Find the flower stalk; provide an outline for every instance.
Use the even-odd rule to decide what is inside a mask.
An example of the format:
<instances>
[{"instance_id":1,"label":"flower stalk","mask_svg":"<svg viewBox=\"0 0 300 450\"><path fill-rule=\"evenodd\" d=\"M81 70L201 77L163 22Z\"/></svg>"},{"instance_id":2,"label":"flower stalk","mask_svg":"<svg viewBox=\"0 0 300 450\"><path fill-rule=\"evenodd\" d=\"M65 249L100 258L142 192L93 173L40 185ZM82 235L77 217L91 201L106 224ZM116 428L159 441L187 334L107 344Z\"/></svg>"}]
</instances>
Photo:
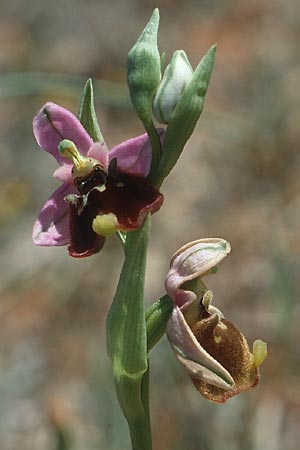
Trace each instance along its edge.
<instances>
[{"instance_id":1,"label":"flower stalk","mask_svg":"<svg viewBox=\"0 0 300 450\"><path fill-rule=\"evenodd\" d=\"M116 391L121 408L130 428L133 450L148 450L152 449L150 423L148 405L148 390L147 373L148 369L147 354L147 338L144 305L144 286L150 218L149 217L141 228L129 234L125 243L125 259L114 299L107 319L107 349L112 361Z\"/></svg>"}]
</instances>

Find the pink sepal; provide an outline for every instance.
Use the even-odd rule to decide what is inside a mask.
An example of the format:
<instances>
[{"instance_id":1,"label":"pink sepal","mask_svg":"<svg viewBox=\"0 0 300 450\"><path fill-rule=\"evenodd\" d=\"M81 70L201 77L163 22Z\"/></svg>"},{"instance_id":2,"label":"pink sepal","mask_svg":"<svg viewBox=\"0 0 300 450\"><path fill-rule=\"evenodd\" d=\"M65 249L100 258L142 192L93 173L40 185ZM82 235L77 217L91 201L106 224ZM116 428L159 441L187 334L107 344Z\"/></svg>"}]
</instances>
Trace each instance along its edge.
<instances>
[{"instance_id":1,"label":"pink sepal","mask_svg":"<svg viewBox=\"0 0 300 450\"><path fill-rule=\"evenodd\" d=\"M35 244L41 246L62 246L70 243L69 218L69 205L64 199L67 195L75 193L75 186L64 183L55 191L47 201L41 211L34 225L32 238Z\"/></svg>"},{"instance_id":2,"label":"pink sepal","mask_svg":"<svg viewBox=\"0 0 300 450\"><path fill-rule=\"evenodd\" d=\"M54 171L53 176L55 178L63 182L64 183L71 184L73 183L72 174L72 169L73 165L71 164L62 164L64 165L60 166Z\"/></svg>"},{"instance_id":3,"label":"pink sepal","mask_svg":"<svg viewBox=\"0 0 300 450\"><path fill-rule=\"evenodd\" d=\"M118 145L109 151L109 159L117 158L117 165L120 170L131 174L138 175L145 177L149 174L150 167L151 163L151 145L147 133L139 136L128 140ZM164 129L159 129L158 131L160 139L163 140L165 133Z\"/></svg>"},{"instance_id":4,"label":"pink sepal","mask_svg":"<svg viewBox=\"0 0 300 450\"><path fill-rule=\"evenodd\" d=\"M91 138L86 131L80 122L71 112L64 108L51 102L47 102L38 113L33 120L33 130L36 140L40 147L54 156L60 165L66 163L68 160L60 155L58 149L59 142L66 138L73 141L81 153L86 154L91 146L93 142Z\"/></svg>"}]
</instances>

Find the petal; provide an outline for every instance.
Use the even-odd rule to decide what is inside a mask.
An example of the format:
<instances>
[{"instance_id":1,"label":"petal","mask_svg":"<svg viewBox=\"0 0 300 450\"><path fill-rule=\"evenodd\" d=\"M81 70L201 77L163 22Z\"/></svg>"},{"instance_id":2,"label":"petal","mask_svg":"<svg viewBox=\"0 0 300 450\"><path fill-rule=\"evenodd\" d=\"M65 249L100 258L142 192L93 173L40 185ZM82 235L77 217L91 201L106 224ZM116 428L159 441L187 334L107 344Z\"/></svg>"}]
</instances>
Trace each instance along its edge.
<instances>
[{"instance_id":1,"label":"petal","mask_svg":"<svg viewBox=\"0 0 300 450\"><path fill-rule=\"evenodd\" d=\"M206 239L199 239L191 242L180 248L174 255L171 261L170 269L167 275L165 284L168 295L180 306L187 302L195 299L195 293L190 290L180 289L185 282L202 277L218 264L230 251L230 244L223 239L217 238L208 238Z\"/></svg>"},{"instance_id":2,"label":"petal","mask_svg":"<svg viewBox=\"0 0 300 450\"><path fill-rule=\"evenodd\" d=\"M104 168L108 168L109 161L108 150L105 143L103 142L97 142L92 144L87 153L87 157L88 156L95 159L100 162Z\"/></svg>"},{"instance_id":3,"label":"petal","mask_svg":"<svg viewBox=\"0 0 300 450\"><path fill-rule=\"evenodd\" d=\"M183 284L182 279L178 274L177 268L171 268L168 273L166 278L165 283L166 290L168 294L176 304L180 307L186 303L189 303L197 299L197 295L193 291L185 289L179 289L179 285Z\"/></svg>"},{"instance_id":4,"label":"petal","mask_svg":"<svg viewBox=\"0 0 300 450\"><path fill-rule=\"evenodd\" d=\"M117 158L117 166L120 171L138 175L145 177L148 175L150 169L152 152L151 149L151 145L147 133L146 133L135 138L130 139L122 143L110 150L109 155L109 159ZM164 138L165 134L165 129L157 129L161 142Z\"/></svg>"},{"instance_id":5,"label":"petal","mask_svg":"<svg viewBox=\"0 0 300 450\"><path fill-rule=\"evenodd\" d=\"M124 230L133 230L139 227L148 213L153 213L159 209L163 202L163 197L145 178L129 174L117 174L117 179L108 179L105 190L101 192L97 189L92 190L89 195L89 203L95 214L94 217L99 214L107 214L112 213L117 217L119 229Z\"/></svg>"},{"instance_id":6,"label":"petal","mask_svg":"<svg viewBox=\"0 0 300 450\"><path fill-rule=\"evenodd\" d=\"M71 184L73 183L72 174L72 169L73 165L71 164L63 164L63 165L58 167L53 174L53 177L63 182L64 183Z\"/></svg>"},{"instance_id":7,"label":"petal","mask_svg":"<svg viewBox=\"0 0 300 450\"><path fill-rule=\"evenodd\" d=\"M55 191L45 204L34 226L33 233L33 241L36 245L43 246L60 246L68 244L70 242L69 219L69 209L68 205L64 199L66 195L76 192L74 186L65 183Z\"/></svg>"},{"instance_id":8,"label":"petal","mask_svg":"<svg viewBox=\"0 0 300 450\"><path fill-rule=\"evenodd\" d=\"M87 203L82 212L78 212L84 197L79 197L77 205L72 203L69 205L70 211L70 228L71 238L70 245L68 248L70 256L78 258L87 257L100 251L104 244L105 240L104 236L100 236L93 231L92 224L95 214L94 209L92 204Z\"/></svg>"},{"instance_id":9,"label":"petal","mask_svg":"<svg viewBox=\"0 0 300 450\"><path fill-rule=\"evenodd\" d=\"M82 154L86 154L93 142L91 138L86 131L78 119L68 110L60 106L48 101L38 113L33 120L33 131L38 144L45 150L53 155L60 164L64 164L69 161L58 153L58 143L64 139L68 139L74 142Z\"/></svg>"},{"instance_id":10,"label":"petal","mask_svg":"<svg viewBox=\"0 0 300 450\"><path fill-rule=\"evenodd\" d=\"M169 340L178 360L184 365L188 372L193 378L202 380L212 385L225 390L231 390L234 386L234 381L229 372L215 359L201 346L193 334L184 317L179 307L175 306L168 323L167 329L167 333Z\"/></svg>"}]
</instances>

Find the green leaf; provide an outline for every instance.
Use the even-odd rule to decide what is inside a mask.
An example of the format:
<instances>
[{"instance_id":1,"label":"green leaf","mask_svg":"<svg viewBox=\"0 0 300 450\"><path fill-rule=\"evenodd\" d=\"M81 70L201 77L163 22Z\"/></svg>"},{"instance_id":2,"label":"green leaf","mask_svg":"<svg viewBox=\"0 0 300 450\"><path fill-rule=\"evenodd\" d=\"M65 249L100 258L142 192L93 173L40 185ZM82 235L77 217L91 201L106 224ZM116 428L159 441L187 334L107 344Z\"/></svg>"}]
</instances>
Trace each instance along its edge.
<instances>
[{"instance_id":1,"label":"green leaf","mask_svg":"<svg viewBox=\"0 0 300 450\"><path fill-rule=\"evenodd\" d=\"M95 142L104 142L104 140L99 127L96 115L94 104L94 97L92 81L91 79L88 79L85 85L84 90L81 101L80 109L79 112L78 117L80 121L86 130L93 140Z\"/></svg>"},{"instance_id":2,"label":"green leaf","mask_svg":"<svg viewBox=\"0 0 300 450\"><path fill-rule=\"evenodd\" d=\"M165 333L167 324L173 308L173 302L169 296L165 295L147 309L145 317L146 317L147 337L147 342L148 352L152 349Z\"/></svg>"},{"instance_id":3,"label":"green leaf","mask_svg":"<svg viewBox=\"0 0 300 450\"><path fill-rule=\"evenodd\" d=\"M176 163L181 154L186 143L193 131L203 109L205 96L209 83L215 59L216 46L214 44L200 62L195 71L191 80L183 92L169 122L166 133L159 169L154 180L155 185L159 187L162 183L164 179L170 172Z\"/></svg>"},{"instance_id":4,"label":"green leaf","mask_svg":"<svg viewBox=\"0 0 300 450\"><path fill-rule=\"evenodd\" d=\"M129 425L133 448L135 450L151 450L151 435L146 388L147 388L147 378L143 378L148 369L147 356L146 328L144 306L144 286L149 227L150 218L147 218L144 224L140 229L128 233L125 244L125 258L116 293L107 319L107 341L108 353L112 360L115 384L118 399L124 415Z\"/></svg>"}]
</instances>

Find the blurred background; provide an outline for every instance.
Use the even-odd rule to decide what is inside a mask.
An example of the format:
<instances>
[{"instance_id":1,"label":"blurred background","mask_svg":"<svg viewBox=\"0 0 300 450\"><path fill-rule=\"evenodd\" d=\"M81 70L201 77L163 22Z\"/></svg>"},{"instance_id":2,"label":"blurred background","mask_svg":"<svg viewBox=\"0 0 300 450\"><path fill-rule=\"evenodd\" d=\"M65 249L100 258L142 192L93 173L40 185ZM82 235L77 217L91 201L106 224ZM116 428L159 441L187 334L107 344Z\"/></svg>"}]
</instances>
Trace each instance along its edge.
<instances>
[{"instance_id":1,"label":"blurred background","mask_svg":"<svg viewBox=\"0 0 300 450\"><path fill-rule=\"evenodd\" d=\"M218 42L217 58L203 113L194 133L176 167L161 189L166 198L161 212L153 217L145 301L150 304L164 293L164 280L172 253L184 243L200 237L223 237L232 244L232 253L221 265L217 274L206 279L206 285L214 291L214 304L246 334L250 345L257 337L268 342L269 354L261 369L261 381L256 389L229 400L225 405L214 405L199 395L173 355L165 337L151 352L151 407L155 450L297 450L300 439L300 355L299 298L300 152L300 65L299 52L300 24L299 3L295 0L222 0L105 1L61 0L43 1L1 0L0 31L0 198L1 260L0 285L0 450L113 450L130 448L127 426L117 405L105 341L105 320L115 289L122 261L122 250L116 237L108 239L102 252L84 260L70 259L65 248L36 248L31 241L32 227L41 207L59 183L51 177L57 162L37 147L32 134L32 118L46 101L51 100L77 113L84 81L91 76L94 80L97 112L102 131L110 147L144 131L130 106L126 85L126 56L150 17L154 6L160 6L159 48L170 58L174 50L184 48L194 67L212 44Z\"/></svg>"}]
</instances>

